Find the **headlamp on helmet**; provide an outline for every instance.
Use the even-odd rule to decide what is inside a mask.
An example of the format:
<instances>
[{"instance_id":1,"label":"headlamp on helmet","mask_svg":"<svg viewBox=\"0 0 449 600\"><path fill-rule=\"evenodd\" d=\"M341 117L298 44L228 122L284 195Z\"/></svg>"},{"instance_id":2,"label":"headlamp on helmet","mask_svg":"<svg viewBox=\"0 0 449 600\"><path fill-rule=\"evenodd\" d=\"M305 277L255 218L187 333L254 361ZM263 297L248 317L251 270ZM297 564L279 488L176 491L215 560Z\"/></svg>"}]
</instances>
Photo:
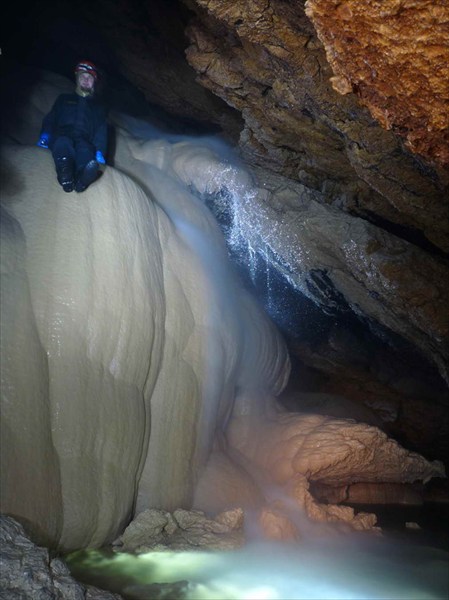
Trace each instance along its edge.
<instances>
[{"instance_id":1,"label":"headlamp on helmet","mask_svg":"<svg viewBox=\"0 0 449 600\"><path fill-rule=\"evenodd\" d=\"M98 75L97 67L91 62L89 61L81 61L76 65L75 70L75 75L76 75L83 72L91 74L93 76L95 81L97 81Z\"/></svg>"}]
</instances>

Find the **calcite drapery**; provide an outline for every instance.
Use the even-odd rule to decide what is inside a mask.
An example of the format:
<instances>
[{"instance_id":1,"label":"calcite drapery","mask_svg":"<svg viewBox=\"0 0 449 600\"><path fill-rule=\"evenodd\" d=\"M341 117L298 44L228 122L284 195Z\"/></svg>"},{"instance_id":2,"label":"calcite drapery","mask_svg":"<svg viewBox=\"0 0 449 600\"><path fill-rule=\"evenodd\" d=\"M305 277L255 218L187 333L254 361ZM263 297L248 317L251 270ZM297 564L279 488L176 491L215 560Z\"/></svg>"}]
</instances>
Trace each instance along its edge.
<instances>
[{"instance_id":1,"label":"calcite drapery","mask_svg":"<svg viewBox=\"0 0 449 600\"><path fill-rule=\"evenodd\" d=\"M370 530L376 525L376 515L365 513L356 514L350 507L318 503L310 491L310 484L314 482L336 487L355 482L412 482L445 476L444 466L437 461L431 463L418 454L407 451L377 428L348 419L336 419L321 415L310 415L281 412L273 412L266 414L237 415L231 420L227 438L232 449L247 467L250 473L255 473L267 497L275 500L274 506L289 513L292 500L312 521L346 523L355 530ZM273 490L273 484L280 486Z\"/></svg>"},{"instance_id":2,"label":"calcite drapery","mask_svg":"<svg viewBox=\"0 0 449 600\"><path fill-rule=\"evenodd\" d=\"M41 118L67 82L47 74L36 101L31 100L21 114L25 127L14 132L17 142L3 143L3 201L2 284L2 511L29 522L40 541L66 549L101 545L114 538L136 509L157 505L168 509L190 504L195 481L211 450L216 429L224 425L231 409L236 386L249 387L260 381L276 394L284 387L289 373L289 358L277 331L235 279L218 226L209 211L188 190L179 173L207 172L207 158L199 153L200 166L190 163L196 149L188 145L174 147L165 141L144 144L117 130L116 168L107 167L100 179L83 194L65 194L57 183L51 153L32 146L38 137ZM177 175L174 165L184 165Z\"/></svg>"}]
</instances>

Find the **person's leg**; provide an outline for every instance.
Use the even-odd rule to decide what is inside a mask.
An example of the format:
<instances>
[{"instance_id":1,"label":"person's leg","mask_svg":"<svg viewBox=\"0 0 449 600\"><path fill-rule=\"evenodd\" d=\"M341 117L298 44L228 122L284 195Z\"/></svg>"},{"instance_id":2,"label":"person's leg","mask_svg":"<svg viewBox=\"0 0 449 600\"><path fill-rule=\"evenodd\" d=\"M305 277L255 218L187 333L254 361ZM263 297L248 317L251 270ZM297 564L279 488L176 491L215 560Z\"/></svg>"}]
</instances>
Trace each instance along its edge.
<instances>
[{"instance_id":1,"label":"person's leg","mask_svg":"<svg viewBox=\"0 0 449 600\"><path fill-rule=\"evenodd\" d=\"M75 152L72 140L68 137L64 136L59 136L52 145L52 155L54 160L58 182L59 182L65 192L73 192L74 186L75 153Z\"/></svg>"},{"instance_id":2,"label":"person's leg","mask_svg":"<svg viewBox=\"0 0 449 600\"><path fill-rule=\"evenodd\" d=\"M98 164L95 159L96 151L94 146L85 140L80 139L75 142L76 168L76 176L75 191L82 192L92 183L96 180L98 173Z\"/></svg>"}]
</instances>

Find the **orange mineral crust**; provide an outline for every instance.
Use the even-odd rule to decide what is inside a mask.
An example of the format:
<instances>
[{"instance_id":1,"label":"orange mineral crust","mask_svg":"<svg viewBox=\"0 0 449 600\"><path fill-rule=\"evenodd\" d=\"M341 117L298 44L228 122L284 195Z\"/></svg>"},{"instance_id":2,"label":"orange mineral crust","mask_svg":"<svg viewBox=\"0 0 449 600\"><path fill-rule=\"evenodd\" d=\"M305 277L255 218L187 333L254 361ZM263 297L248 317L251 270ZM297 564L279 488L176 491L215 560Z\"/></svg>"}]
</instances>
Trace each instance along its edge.
<instances>
[{"instance_id":1,"label":"orange mineral crust","mask_svg":"<svg viewBox=\"0 0 449 600\"><path fill-rule=\"evenodd\" d=\"M441 166L449 166L449 3L445 0L353 0L306 0L306 13L312 21L325 48L328 60L334 72L331 82L335 90L343 94L354 92L385 129L391 129L405 138L406 146L412 151Z\"/></svg>"}]
</instances>

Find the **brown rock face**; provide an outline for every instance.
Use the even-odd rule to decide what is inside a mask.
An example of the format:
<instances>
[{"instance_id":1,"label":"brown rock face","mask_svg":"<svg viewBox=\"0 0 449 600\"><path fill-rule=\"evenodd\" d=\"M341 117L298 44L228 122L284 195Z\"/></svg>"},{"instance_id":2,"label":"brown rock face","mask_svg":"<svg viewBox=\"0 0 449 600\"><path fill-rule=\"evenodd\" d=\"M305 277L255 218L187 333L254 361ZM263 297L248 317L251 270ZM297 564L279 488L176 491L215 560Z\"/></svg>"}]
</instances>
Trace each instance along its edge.
<instances>
[{"instance_id":1,"label":"brown rock face","mask_svg":"<svg viewBox=\"0 0 449 600\"><path fill-rule=\"evenodd\" d=\"M391 484L412 483L419 480L426 481L433 477L445 477L444 469L440 463L430 463L417 454L408 452L376 428L347 419L333 419L318 415L299 415L291 413L274 413L260 416L254 414L235 417L231 420L228 431L228 443L242 455L251 473L251 467L257 466L264 475L268 474L270 482L275 482L278 486L276 493L281 500L291 498L313 521L328 522L343 521L357 530L371 529L376 523L375 516L361 513L357 516L349 508L317 503L310 490L310 484L339 487L356 483ZM288 530L287 523L272 522L278 531ZM341 501L345 496L334 496L334 500Z\"/></svg>"},{"instance_id":2,"label":"brown rock face","mask_svg":"<svg viewBox=\"0 0 449 600\"><path fill-rule=\"evenodd\" d=\"M319 306L327 292L313 295L321 272L358 314L363 315L412 341L406 330L420 328L440 356L435 362L446 378L448 360L447 263L442 255L449 250L448 175L444 167L447 161L448 92L447 27L447 10L442 2L344 2L308 2L308 17L303 2L248 0L183 0L198 16L189 23L187 58L198 74L198 81L243 114L245 126L239 140L242 155L264 187L274 193L266 202L259 247L256 242L260 227L257 211L251 214L248 236L254 249L268 247L273 256L280 257L277 267ZM447 446L447 421L434 417L447 408L447 393L431 385L426 390L413 381L412 362L400 376L397 364L409 362L401 351L393 358L376 351L361 368L349 351L336 350L340 360L333 360L331 338L305 344L301 334L294 336L297 353L306 365L328 375L319 385L320 391L343 393L383 410L384 404L402 407L391 422L394 430L415 447ZM318 221L311 208L311 197L335 213L320 221L334 240L323 257L328 237L314 228ZM419 434L421 419L406 418L415 402L426 414L426 434ZM287 178L290 183L267 184L274 172ZM435 353L423 349L421 333L412 342L429 357ZM304 229L290 214L304 211ZM297 182L304 187L292 198L288 192ZM364 288L365 300L352 288L354 283ZM361 227L371 231L368 237L354 233ZM351 86L338 86L344 73ZM334 271L334 264L343 251L346 255ZM385 310L392 302L395 306L387 319ZM384 363L376 376L375 362ZM289 256L298 255L293 268ZM401 313L405 327L397 327ZM287 223L288 235L280 234ZM243 211L251 210L245 201ZM338 224L348 218L341 230Z\"/></svg>"},{"instance_id":3,"label":"brown rock face","mask_svg":"<svg viewBox=\"0 0 449 600\"><path fill-rule=\"evenodd\" d=\"M391 129L406 138L406 146L412 151L442 166L449 166L449 7L446 1L424 0L415 0L404 2L400 0L377 0L369 2L354 0L306 0L306 13L311 19L326 50L327 58L333 70L332 87L342 95L353 91L385 129Z\"/></svg>"},{"instance_id":4,"label":"brown rock face","mask_svg":"<svg viewBox=\"0 0 449 600\"><path fill-rule=\"evenodd\" d=\"M373 216L420 231L435 245L448 251L449 243L445 177L422 164L402 148L400 138L381 127L361 105L355 94L340 95L329 85L332 73L321 45L305 13L301 2L289 3L274 0L268 4L262 0L239 2L228 0L189 0L188 4L199 14L186 31L192 43L186 51L188 61L198 73L198 81L241 112L246 124L239 143L244 157L249 163L263 166L324 192L328 203L336 204L340 209L369 218Z\"/></svg>"},{"instance_id":5,"label":"brown rock face","mask_svg":"<svg viewBox=\"0 0 449 600\"><path fill-rule=\"evenodd\" d=\"M346 486L334 487L317 484L311 485L311 490L314 496L320 501L325 501L333 503L366 504L386 504L419 505L423 505L424 492L422 484L374 483L367 483L356 483Z\"/></svg>"}]
</instances>

